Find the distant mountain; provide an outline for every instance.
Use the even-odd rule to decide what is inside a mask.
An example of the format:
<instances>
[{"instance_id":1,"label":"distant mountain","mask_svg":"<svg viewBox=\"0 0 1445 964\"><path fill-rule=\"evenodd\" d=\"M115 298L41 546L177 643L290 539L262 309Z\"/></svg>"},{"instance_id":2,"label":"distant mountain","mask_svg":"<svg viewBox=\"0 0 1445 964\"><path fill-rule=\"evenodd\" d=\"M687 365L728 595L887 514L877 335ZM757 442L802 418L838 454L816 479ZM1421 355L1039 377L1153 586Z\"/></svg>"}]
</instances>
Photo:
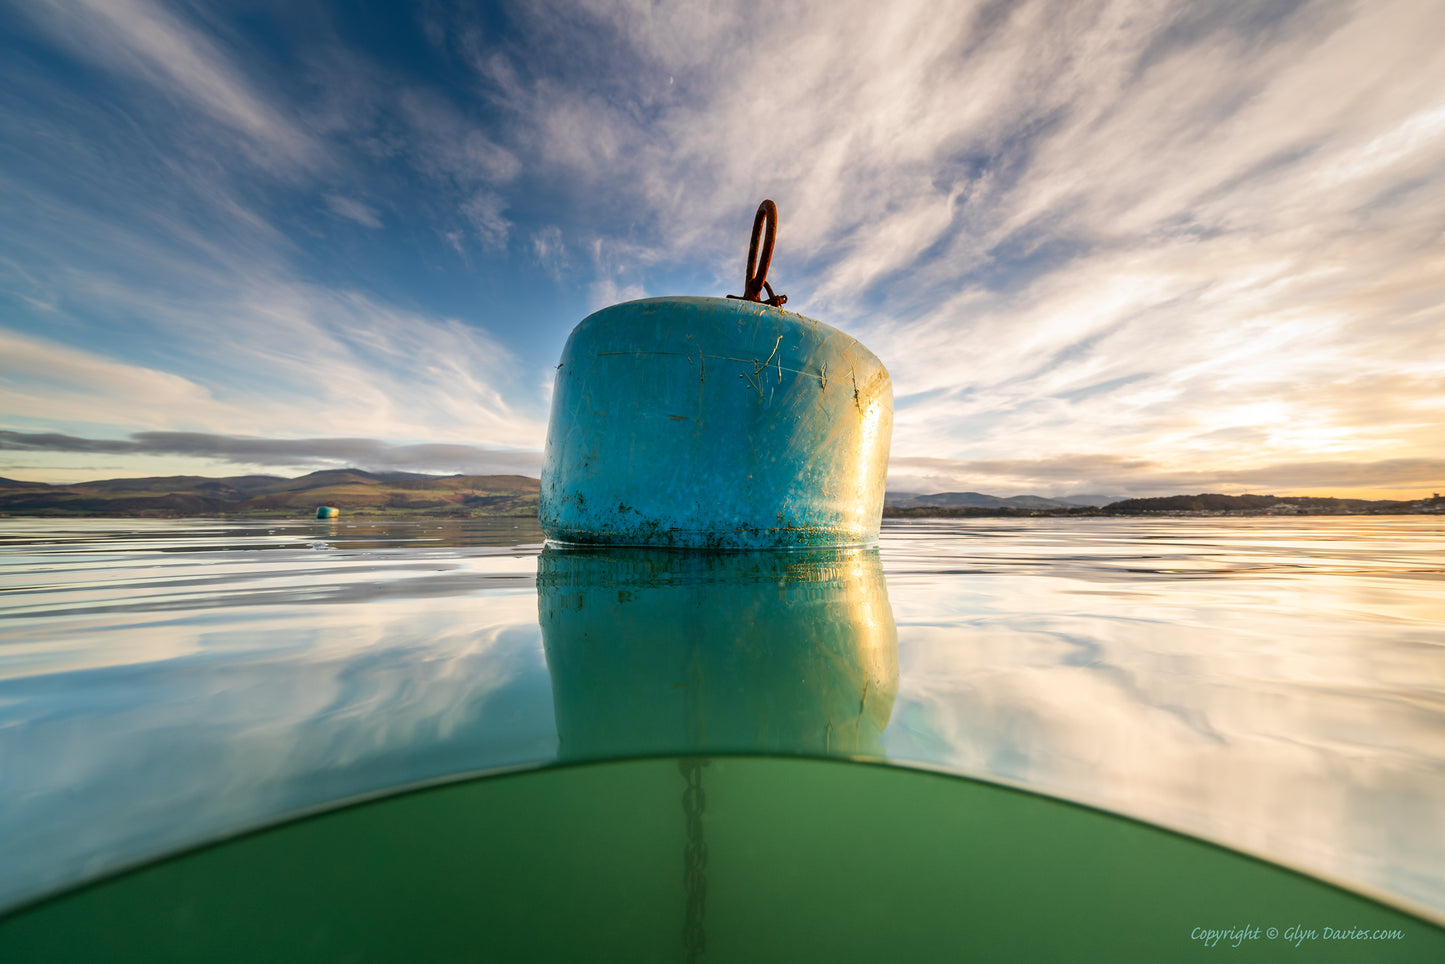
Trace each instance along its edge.
<instances>
[{"instance_id":1,"label":"distant mountain","mask_svg":"<svg viewBox=\"0 0 1445 964\"><path fill-rule=\"evenodd\" d=\"M188 476L133 478L94 481L50 488L65 489L79 493L102 495L117 493L197 494L210 495L221 493L248 493L273 485L290 481L277 476L243 476L219 478Z\"/></svg>"},{"instance_id":2,"label":"distant mountain","mask_svg":"<svg viewBox=\"0 0 1445 964\"><path fill-rule=\"evenodd\" d=\"M948 492L926 495L898 494L885 497L885 506L895 508L1001 508L1024 509L1069 509L1081 504L1029 495L1000 497L974 492Z\"/></svg>"},{"instance_id":3,"label":"distant mountain","mask_svg":"<svg viewBox=\"0 0 1445 964\"><path fill-rule=\"evenodd\" d=\"M213 478L189 476L100 480L63 486L0 478L0 516L232 516L291 517L312 515L318 505L332 505L348 514L381 515L536 516L540 480L522 476L437 476L403 472L371 473L357 468L317 471L295 479L264 475ZM925 495L898 493L886 497L885 517L956 517L1058 515L1292 515L1395 513L1445 513L1445 497L1404 501L1256 495L1201 494L1119 500L1099 507L1079 495L1068 501L1028 495L1000 497L974 492L954 492Z\"/></svg>"},{"instance_id":4,"label":"distant mountain","mask_svg":"<svg viewBox=\"0 0 1445 964\"><path fill-rule=\"evenodd\" d=\"M0 479L0 514L34 516L186 516L209 515L282 516L311 515L318 505L332 505L349 514L413 514L535 516L540 481L522 476L435 476L404 472L372 473L357 469L321 470L295 479L256 475L216 478L185 476L102 480L64 486Z\"/></svg>"},{"instance_id":5,"label":"distant mountain","mask_svg":"<svg viewBox=\"0 0 1445 964\"><path fill-rule=\"evenodd\" d=\"M1002 498L973 492L924 495L898 494L887 496L883 515L887 517L959 517L1055 515L1305 515L1445 513L1445 499L1436 494L1433 498L1411 501L1345 499L1330 497L1280 497L1272 495L1225 495L1208 493L1119 500L1100 506L1093 496L1077 496L1068 501L1029 496Z\"/></svg>"},{"instance_id":6,"label":"distant mountain","mask_svg":"<svg viewBox=\"0 0 1445 964\"><path fill-rule=\"evenodd\" d=\"M1105 506L1102 511L1111 514L1263 514L1278 515L1301 514L1385 514L1445 511L1445 500L1437 495L1433 498L1412 501L1348 499L1329 497L1285 496L1244 494L1235 496L1212 493L1202 493L1195 495L1179 495L1166 497L1127 499Z\"/></svg>"},{"instance_id":7,"label":"distant mountain","mask_svg":"<svg viewBox=\"0 0 1445 964\"><path fill-rule=\"evenodd\" d=\"M1063 501L1075 505L1082 506L1099 507L1120 501L1120 497L1116 495L1110 495L1094 493L1069 494Z\"/></svg>"},{"instance_id":8,"label":"distant mountain","mask_svg":"<svg viewBox=\"0 0 1445 964\"><path fill-rule=\"evenodd\" d=\"M31 482L11 479L0 477L0 490L8 489L43 488L47 486L43 483Z\"/></svg>"}]
</instances>

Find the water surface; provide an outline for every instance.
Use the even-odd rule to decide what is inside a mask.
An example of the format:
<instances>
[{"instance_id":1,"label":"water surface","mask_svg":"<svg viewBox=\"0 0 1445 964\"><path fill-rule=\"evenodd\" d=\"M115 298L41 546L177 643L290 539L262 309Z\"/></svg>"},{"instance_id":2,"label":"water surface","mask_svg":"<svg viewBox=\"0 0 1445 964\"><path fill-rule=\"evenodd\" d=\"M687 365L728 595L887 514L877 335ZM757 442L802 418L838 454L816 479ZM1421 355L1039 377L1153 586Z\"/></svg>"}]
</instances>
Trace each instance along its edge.
<instances>
[{"instance_id":1,"label":"water surface","mask_svg":"<svg viewBox=\"0 0 1445 964\"><path fill-rule=\"evenodd\" d=\"M1074 519L902 521L885 524L880 549L701 557L684 553L543 551L541 534L526 520L293 522L0 520L0 908L17 904L131 864L348 799L460 775L642 756L753 753L851 759L986 778L1101 807L1278 860L1445 919L1445 560L1445 525L1438 516L1277 519Z\"/></svg>"}]
</instances>

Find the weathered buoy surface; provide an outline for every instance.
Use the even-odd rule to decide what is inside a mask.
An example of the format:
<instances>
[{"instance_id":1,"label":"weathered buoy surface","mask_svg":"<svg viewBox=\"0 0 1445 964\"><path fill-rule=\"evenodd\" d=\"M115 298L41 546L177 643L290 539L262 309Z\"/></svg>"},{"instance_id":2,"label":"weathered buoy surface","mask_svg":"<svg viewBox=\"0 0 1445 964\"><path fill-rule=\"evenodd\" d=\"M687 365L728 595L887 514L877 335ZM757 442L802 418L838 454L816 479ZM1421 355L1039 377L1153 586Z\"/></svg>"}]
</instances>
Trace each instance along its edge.
<instances>
[{"instance_id":1,"label":"weathered buoy surface","mask_svg":"<svg viewBox=\"0 0 1445 964\"><path fill-rule=\"evenodd\" d=\"M315 518L320 519L331 519L339 516L339 509L331 506L321 506L317 508Z\"/></svg>"},{"instance_id":2,"label":"weathered buoy surface","mask_svg":"<svg viewBox=\"0 0 1445 964\"><path fill-rule=\"evenodd\" d=\"M708 548L765 548L864 544L876 540L881 516L892 422L892 389L888 373L877 357L855 339L821 322L759 302L706 297L665 297L618 304L590 315L572 331L558 367L542 473L538 519L549 539L565 543Z\"/></svg>"}]
</instances>

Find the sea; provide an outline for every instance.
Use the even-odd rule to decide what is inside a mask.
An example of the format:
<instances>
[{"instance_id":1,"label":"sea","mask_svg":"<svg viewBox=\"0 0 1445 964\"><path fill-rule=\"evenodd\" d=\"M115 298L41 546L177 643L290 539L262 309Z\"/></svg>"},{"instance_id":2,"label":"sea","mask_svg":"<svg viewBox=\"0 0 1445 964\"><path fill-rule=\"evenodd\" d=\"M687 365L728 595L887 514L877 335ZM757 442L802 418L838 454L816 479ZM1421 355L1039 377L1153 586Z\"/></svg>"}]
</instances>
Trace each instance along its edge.
<instances>
[{"instance_id":1,"label":"sea","mask_svg":"<svg viewBox=\"0 0 1445 964\"><path fill-rule=\"evenodd\" d=\"M482 848L519 848L541 799L605 811L626 796L602 778L663 760L636 779L664 781L682 843L668 877L687 960L705 960L705 923L721 911L719 883L707 905L698 881L727 868L712 828L724 826L725 774L794 761L859 780L895 778L880 799L944 781L1052 800L1256 857L1445 925L1445 516L886 519L877 547L761 553L581 549L548 545L532 519L3 519L0 535L0 916L247 834L447 787L515 783L522 774L577 775L516 805L513 833L476 810ZM872 854L838 872L864 893L887 894L886 814L850 825L836 851ZM757 813L743 840L779 837ZM600 862L652 846L641 836ZM1271 925L1271 907L1256 907L1254 925ZM873 791L836 789L839 800Z\"/></svg>"}]
</instances>

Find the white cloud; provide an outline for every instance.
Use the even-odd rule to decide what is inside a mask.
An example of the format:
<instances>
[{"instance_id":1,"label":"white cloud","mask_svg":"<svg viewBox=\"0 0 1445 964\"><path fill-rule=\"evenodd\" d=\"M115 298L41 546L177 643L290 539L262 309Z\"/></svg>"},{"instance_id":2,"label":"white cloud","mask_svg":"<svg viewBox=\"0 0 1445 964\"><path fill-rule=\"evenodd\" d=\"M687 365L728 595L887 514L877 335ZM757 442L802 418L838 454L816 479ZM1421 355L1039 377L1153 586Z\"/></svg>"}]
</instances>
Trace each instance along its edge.
<instances>
[{"instance_id":1,"label":"white cloud","mask_svg":"<svg viewBox=\"0 0 1445 964\"><path fill-rule=\"evenodd\" d=\"M651 230L612 247L605 277L646 277L650 268L687 257L711 259L731 279L756 199L771 195L783 212L772 278L797 309L858 333L891 367L899 400L894 455L1002 458L1065 450L1134 454L1181 465L1211 463L1225 471L1328 454L1372 462L1416 456L1443 442L1428 411L1440 403L1445 361L1425 346L1445 322L1438 228L1445 211L1445 110L1438 81L1445 66L1445 7L1405 2L1354 8L1324 2L1274 10L1036 2L939 10L931 4L778 4L764 34L789 37L785 58L769 44L736 43L740 7L687 18L640 3L589 4L595 23L561 17L550 28L614 35L637 64L590 87L508 73L506 90L520 116L536 116L541 163L635 199ZM1388 373L1411 373L1393 392L1392 421L1378 422ZM1374 387L1376 393L1332 391L1340 384ZM616 292L598 283L593 300Z\"/></svg>"},{"instance_id":2,"label":"white cloud","mask_svg":"<svg viewBox=\"0 0 1445 964\"><path fill-rule=\"evenodd\" d=\"M218 463L267 471L281 468L300 474L318 469L357 468L374 471L401 470L426 473L479 475L510 474L538 477L542 456L538 451L493 449L462 443L431 443L391 444L372 438L323 437L293 438L225 436L212 433L155 431L131 433L128 438L91 438L52 432L14 432L0 429L0 450L11 452L3 461L14 460L26 469L23 460L38 453L110 457L135 465L147 460L161 460L173 464L200 462L213 471Z\"/></svg>"},{"instance_id":3,"label":"white cloud","mask_svg":"<svg viewBox=\"0 0 1445 964\"><path fill-rule=\"evenodd\" d=\"M505 202L496 192L484 189L476 192L461 205L461 212L469 223L475 236L484 249L498 249L506 245L512 223L504 216Z\"/></svg>"},{"instance_id":4,"label":"white cloud","mask_svg":"<svg viewBox=\"0 0 1445 964\"><path fill-rule=\"evenodd\" d=\"M620 285L612 279L602 279L589 288L588 311L596 311L623 302L642 299L650 296L641 285Z\"/></svg>"},{"instance_id":5,"label":"white cloud","mask_svg":"<svg viewBox=\"0 0 1445 964\"><path fill-rule=\"evenodd\" d=\"M363 293L310 286L257 268L208 277L192 265L194 288L162 298L148 287L73 271L68 294L75 304L97 303L124 314L132 309L146 319L146 345L162 344L170 365L195 374L184 377L153 367L95 354L47 340L5 332L4 411L11 416L128 429L202 430L236 435L287 438L342 435L435 442L458 442L504 448L540 449L545 433L544 415L510 352L482 330L454 319L429 317L391 307Z\"/></svg>"},{"instance_id":6,"label":"white cloud","mask_svg":"<svg viewBox=\"0 0 1445 964\"><path fill-rule=\"evenodd\" d=\"M22 8L76 54L145 81L168 98L189 104L245 137L262 163L279 167L312 166L319 161L320 146L305 130L271 104L220 45L161 6L148 0L50 0Z\"/></svg>"},{"instance_id":7,"label":"white cloud","mask_svg":"<svg viewBox=\"0 0 1445 964\"><path fill-rule=\"evenodd\" d=\"M765 28L740 4L675 9L638 1L517 6L512 36L502 43L461 22L449 33L426 21L437 55L471 65L471 86L433 87L400 67L342 49L312 55L315 104L283 102L244 61L238 40L222 42L170 9L134 0L103 9L75 1L42 7L34 18L105 66L141 79L243 135L275 165L326 156L338 175L307 190L325 194L333 214L376 228L380 211L421 218L475 270L488 258L526 257L591 308L658 290L676 276L736 292L753 208L764 195L777 200L782 217L771 279L793 308L859 335L891 368L898 400L893 454L968 462L1033 458L1064 451L1233 470L1323 458L1389 464L1438 449L1445 362L1433 347L1445 322L1445 261L1439 241L1445 210L1445 7L1414 2L1212 6L1040 0L1010 4L783 2L770 9ZM367 389L369 329L401 320L382 297L297 283L296 254L244 189L181 162L177 175L228 221L231 238L191 222L181 203L143 215L149 224L218 265L242 262L237 297L164 298L156 317L201 309L268 333L268 346L229 332L224 341L298 382L298 358L317 358L333 340L327 375L396 426L416 423ZM393 203L361 171L385 161L421 188L422 204ZM390 353L404 376L383 388L388 398L427 373L428 362ZM57 305L44 274L26 287L42 305ZM478 357L485 385L512 384ZM371 320L354 331L335 319L352 312ZM82 218L80 235L116 247ZM190 375L214 394L226 379ZM483 354L513 343L494 331ZM536 373L518 378L536 404ZM424 317L444 344L448 323Z\"/></svg>"},{"instance_id":8,"label":"white cloud","mask_svg":"<svg viewBox=\"0 0 1445 964\"><path fill-rule=\"evenodd\" d=\"M363 203L354 199L334 194L327 194L325 199L329 208L338 215L367 227L376 228L381 228L383 224L376 211Z\"/></svg>"},{"instance_id":9,"label":"white cloud","mask_svg":"<svg viewBox=\"0 0 1445 964\"><path fill-rule=\"evenodd\" d=\"M553 278L560 281L564 272L571 263L561 229L553 224L534 232L531 239L533 254L538 264Z\"/></svg>"},{"instance_id":10,"label":"white cloud","mask_svg":"<svg viewBox=\"0 0 1445 964\"><path fill-rule=\"evenodd\" d=\"M207 389L180 375L111 359L101 355L0 329L0 409L9 417L90 422L149 428L168 426L195 428L221 416L226 410Z\"/></svg>"},{"instance_id":11,"label":"white cloud","mask_svg":"<svg viewBox=\"0 0 1445 964\"><path fill-rule=\"evenodd\" d=\"M483 183L502 184L513 180L521 173L522 165L516 154L497 143L494 137L440 95L421 88L407 88L397 97L395 107L405 125L408 149L419 168L428 176L448 180L464 187Z\"/></svg>"}]
</instances>

